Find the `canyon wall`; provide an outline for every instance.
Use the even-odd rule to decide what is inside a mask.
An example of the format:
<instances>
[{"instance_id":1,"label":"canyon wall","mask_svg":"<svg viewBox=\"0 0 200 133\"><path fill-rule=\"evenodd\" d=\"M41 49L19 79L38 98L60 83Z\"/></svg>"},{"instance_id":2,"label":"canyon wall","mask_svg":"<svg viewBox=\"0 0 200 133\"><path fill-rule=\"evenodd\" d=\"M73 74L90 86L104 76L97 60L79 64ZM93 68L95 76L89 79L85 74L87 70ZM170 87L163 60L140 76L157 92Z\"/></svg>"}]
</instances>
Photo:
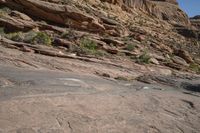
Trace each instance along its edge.
<instances>
[{"instance_id":1,"label":"canyon wall","mask_svg":"<svg viewBox=\"0 0 200 133\"><path fill-rule=\"evenodd\" d=\"M149 13L149 15L151 15L156 16L156 17L167 21L173 24L184 25L184 26L187 25L187 26L191 24L190 23L188 19L188 16L180 9L176 0L100 0L104 2L106 2L104 1L114 4L118 4L121 6L126 6L133 9L137 10L137 9L145 11Z\"/></svg>"}]
</instances>

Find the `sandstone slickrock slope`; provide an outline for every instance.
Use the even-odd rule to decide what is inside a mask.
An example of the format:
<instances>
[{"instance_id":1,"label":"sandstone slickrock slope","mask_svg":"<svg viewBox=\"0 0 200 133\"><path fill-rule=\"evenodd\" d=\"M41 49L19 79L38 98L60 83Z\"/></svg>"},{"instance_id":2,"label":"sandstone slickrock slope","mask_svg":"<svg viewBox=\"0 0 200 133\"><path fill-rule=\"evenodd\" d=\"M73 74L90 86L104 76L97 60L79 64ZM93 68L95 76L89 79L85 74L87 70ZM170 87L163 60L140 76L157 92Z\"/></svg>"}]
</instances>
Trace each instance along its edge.
<instances>
[{"instance_id":1,"label":"sandstone slickrock slope","mask_svg":"<svg viewBox=\"0 0 200 133\"><path fill-rule=\"evenodd\" d=\"M175 69L186 71L194 71L198 73L200 71L198 59L200 54L199 45L199 37L198 26L194 27L194 22L190 23L189 19L186 14L180 9L176 0L80 0L73 0L69 1L63 0L0 0L0 11L1 41L1 45L8 47L15 47L20 50L25 51L30 51L37 53L54 56L65 57L70 53L80 56L105 59L129 59L135 63L144 64L148 63L158 65L169 67ZM50 48L43 48L42 44L47 44ZM177 55L179 57L174 59ZM181 64L185 61L184 65Z\"/></svg>"},{"instance_id":2,"label":"sandstone slickrock slope","mask_svg":"<svg viewBox=\"0 0 200 133\"><path fill-rule=\"evenodd\" d=\"M200 94L199 84L200 78L200 36L198 18L189 19L185 13L180 9L176 0L0 0L0 133L109 133L133 133L131 132L141 133L145 132L154 133L172 132L179 133L200 133L200 104L199 100Z\"/></svg>"}]
</instances>

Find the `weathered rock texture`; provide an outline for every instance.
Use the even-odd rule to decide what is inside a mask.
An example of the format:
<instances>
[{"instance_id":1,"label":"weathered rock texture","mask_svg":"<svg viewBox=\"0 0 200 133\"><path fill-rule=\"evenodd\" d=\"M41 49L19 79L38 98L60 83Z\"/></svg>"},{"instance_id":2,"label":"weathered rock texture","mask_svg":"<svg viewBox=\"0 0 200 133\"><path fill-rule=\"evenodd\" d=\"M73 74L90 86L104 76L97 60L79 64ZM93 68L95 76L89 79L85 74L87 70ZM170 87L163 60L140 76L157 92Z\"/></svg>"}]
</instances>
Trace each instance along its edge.
<instances>
[{"instance_id":1,"label":"weathered rock texture","mask_svg":"<svg viewBox=\"0 0 200 133\"><path fill-rule=\"evenodd\" d=\"M141 9L147 12L151 15L153 15L161 19L166 20L172 23L176 23L184 25L188 25L189 23L187 15L179 8L176 0L103 0L101 1L106 1L110 3L117 4L118 4L122 6L124 5L130 7L130 8Z\"/></svg>"},{"instance_id":2,"label":"weathered rock texture","mask_svg":"<svg viewBox=\"0 0 200 133\"><path fill-rule=\"evenodd\" d=\"M26 13L34 17L50 21L67 26L76 27L76 28L85 29L91 30L100 31L104 30L104 27L98 23L96 19L87 14L84 14L79 10L78 9L71 6L65 5L57 4L46 2L39 0L15 0L17 1L12 0L8 0L4 1L4 0L1 2L3 3L7 6L18 10L21 10Z\"/></svg>"},{"instance_id":3,"label":"weathered rock texture","mask_svg":"<svg viewBox=\"0 0 200 133\"><path fill-rule=\"evenodd\" d=\"M69 1L57 0L0 0L0 26L4 28L4 33L0 33L3 38L1 41L4 46L18 49L24 51L30 51L51 56L68 57L66 54L69 52L79 56L96 57L98 55L106 55L106 58L115 58L115 56L123 55L127 56L137 62L152 63L158 65L165 65L180 70L188 70L191 63L195 63L193 59L200 55L199 44L199 34L197 28L199 28L198 24L193 22L192 23L196 28L192 27L186 14L180 9L176 0L80 0L73 0ZM53 45L56 50L45 48L47 47L32 46L31 44L39 45L44 43ZM175 53L177 51L184 51L184 55ZM176 61L169 55L177 55ZM154 55L146 58L146 51L148 51L148 55ZM179 61L186 62L188 65L183 65ZM196 70L200 73L200 68L198 65ZM9 41L9 39L15 42ZM3 32L1 27L1 32Z\"/></svg>"},{"instance_id":4,"label":"weathered rock texture","mask_svg":"<svg viewBox=\"0 0 200 133\"><path fill-rule=\"evenodd\" d=\"M47 2L49 3L39 0L8 0L1 0L1 3L3 3L10 7L12 7L20 9L27 13L37 17L40 17L41 19L45 19L59 23L63 24L68 25L68 23L76 23L76 27L78 25L86 28L90 28L91 30L97 27L99 31L105 29L100 25L99 25L97 21L87 14L88 15L83 15L80 10L76 9L73 8L66 5L54 4ZM190 24L189 23L187 15L182 11L179 8L177 4L176 0L102 0L100 1L107 2L114 4L117 4L121 6L126 6L130 8L140 9L145 11L149 13L149 15L153 15L161 19L166 20L172 23L186 25ZM84 25L80 24L80 22L84 22L83 21L89 22L88 23Z\"/></svg>"},{"instance_id":5,"label":"weathered rock texture","mask_svg":"<svg viewBox=\"0 0 200 133\"><path fill-rule=\"evenodd\" d=\"M193 76L200 73L200 40L198 40L198 26L194 27L190 25L189 19L185 13L179 9L176 0L0 0L0 129L0 133L71 133L120 133L130 133L134 132L139 133L146 132L157 133L168 132L199 133L200 129L199 125L200 121L199 82L198 76ZM1 64L8 64L17 66L23 69L18 69L6 66L4 68ZM141 81L152 85L142 84L133 80ZM96 76L88 76L91 74L105 77L103 79ZM45 69L58 70L54 72ZM61 73L61 71L66 71L71 73ZM117 80L126 80L121 83ZM31 68L26 70L22 68ZM74 75L75 71L78 75Z\"/></svg>"},{"instance_id":6,"label":"weathered rock texture","mask_svg":"<svg viewBox=\"0 0 200 133\"><path fill-rule=\"evenodd\" d=\"M200 15L196 16L192 18L190 18L190 20L193 26L194 26L198 29L200 29Z\"/></svg>"}]
</instances>

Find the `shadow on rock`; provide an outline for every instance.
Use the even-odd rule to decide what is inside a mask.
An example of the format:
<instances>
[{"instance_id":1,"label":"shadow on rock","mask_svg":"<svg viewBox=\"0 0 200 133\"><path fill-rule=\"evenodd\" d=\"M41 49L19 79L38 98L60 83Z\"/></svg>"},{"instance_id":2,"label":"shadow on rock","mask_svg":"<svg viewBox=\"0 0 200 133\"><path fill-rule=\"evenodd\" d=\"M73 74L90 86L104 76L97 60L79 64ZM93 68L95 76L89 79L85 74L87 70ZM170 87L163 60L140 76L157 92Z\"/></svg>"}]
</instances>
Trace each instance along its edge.
<instances>
[{"instance_id":1,"label":"shadow on rock","mask_svg":"<svg viewBox=\"0 0 200 133\"><path fill-rule=\"evenodd\" d=\"M181 86L185 89L189 91L198 92L200 92L200 84L194 84L186 83L182 83L182 85Z\"/></svg>"}]
</instances>

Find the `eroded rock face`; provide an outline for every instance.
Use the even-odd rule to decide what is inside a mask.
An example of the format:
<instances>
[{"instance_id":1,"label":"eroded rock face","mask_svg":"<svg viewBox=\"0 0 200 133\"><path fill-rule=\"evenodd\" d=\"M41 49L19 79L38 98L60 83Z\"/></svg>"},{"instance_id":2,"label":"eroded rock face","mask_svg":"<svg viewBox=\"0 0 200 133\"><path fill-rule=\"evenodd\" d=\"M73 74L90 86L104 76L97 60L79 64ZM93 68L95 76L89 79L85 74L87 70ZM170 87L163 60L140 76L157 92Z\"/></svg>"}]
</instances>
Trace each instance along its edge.
<instances>
[{"instance_id":1,"label":"eroded rock face","mask_svg":"<svg viewBox=\"0 0 200 133\"><path fill-rule=\"evenodd\" d=\"M190 19L200 19L200 15L197 15L192 18Z\"/></svg>"},{"instance_id":2,"label":"eroded rock face","mask_svg":"<svg viewBox=\"0 0 200 133\"><path fill-rule=\"evenodd\" d=\"M159 1L166 2L174 4L178 4L176 0L150 0L153 1Z\"/></svg>"},{"instance_id":3,"label":"eroded rock face","mask_svg":"<svg viewBox=\"0 0 200 133\"><path fill-rule=\"evenodd\" d=\"M85 13L84 13L77 9L76 8L65 5L57 4L48 2L41 0L0 0L0 3L3 3L10 7L13 7L22 10L27 13L43 19L45 19L58 23L66 25L70 25L77 28L78 27L82 29L89 29L93 30L100 31L104 30L104 27L98 23L98 21L94 18ZM142 10L146 12L150 15L156 16L157 18L165 20L173 24L185 25L189 25L189 21L187 15L179 8L176 0L100 0L103 2L107 2L112 4L116 4L122 7L126 7L131 9Z\"/></svg>"},{"instance_id":4,"label":"eroded rock face","mask_svg":"<svg viewBox=\"0 0 200 133\"><path fill-rule=\"evenodd\" d=\"M106 2L114 4L120 4L120 5L124 4L131 7L135 7L139 8L143 6L148 2L150 1L165 2L173 4L178 4L176 0L101 0L102 2Z\"/></svg>"},{"instance_id":5,"label":"eroded rock face","mask_svg":"<svg viewBox=\"0 0 200 133\"><path fill-rule=\"evenodd\" d=\"M98 20L97 20L88 14L86 13L81 12L80 10L71 6L66 5L56 4L39 0L0 0L0 3L2 3L9 7L20 10L22 10L26 13L31 15L32 16L50 21L67 26L73 27L81 29L85 29L93 31L100 32L104 30L104 27L100 24L98 22Z\"/></svg>"},{"instance_id":6,"label":"eroded rock face","mask_svg":"<svg viewBox=\"0 0 200 133\"><path fill-rule=\"evenodd\" d=\"M200 15L198 15L190 19L191 22L193 26L194 26L198 29L200 29Z\"/></svg>"},{"instance_id":7,"label":"eroded rock face","mask_svg":"<svg viewBox=\"0 0 200 133\"><path fill-rule=\"evenodd\" d=\"M188 16L180 9L176 0L100 0L104 2L106 2L104 1L115 4L119 4L120 6L124 5L130 7L130 8L139 9L143 10L147 12L151 15L157 16L156 17L167 21L173 24L188 25L189 25Z\"/></svg>"}]
</instances>

